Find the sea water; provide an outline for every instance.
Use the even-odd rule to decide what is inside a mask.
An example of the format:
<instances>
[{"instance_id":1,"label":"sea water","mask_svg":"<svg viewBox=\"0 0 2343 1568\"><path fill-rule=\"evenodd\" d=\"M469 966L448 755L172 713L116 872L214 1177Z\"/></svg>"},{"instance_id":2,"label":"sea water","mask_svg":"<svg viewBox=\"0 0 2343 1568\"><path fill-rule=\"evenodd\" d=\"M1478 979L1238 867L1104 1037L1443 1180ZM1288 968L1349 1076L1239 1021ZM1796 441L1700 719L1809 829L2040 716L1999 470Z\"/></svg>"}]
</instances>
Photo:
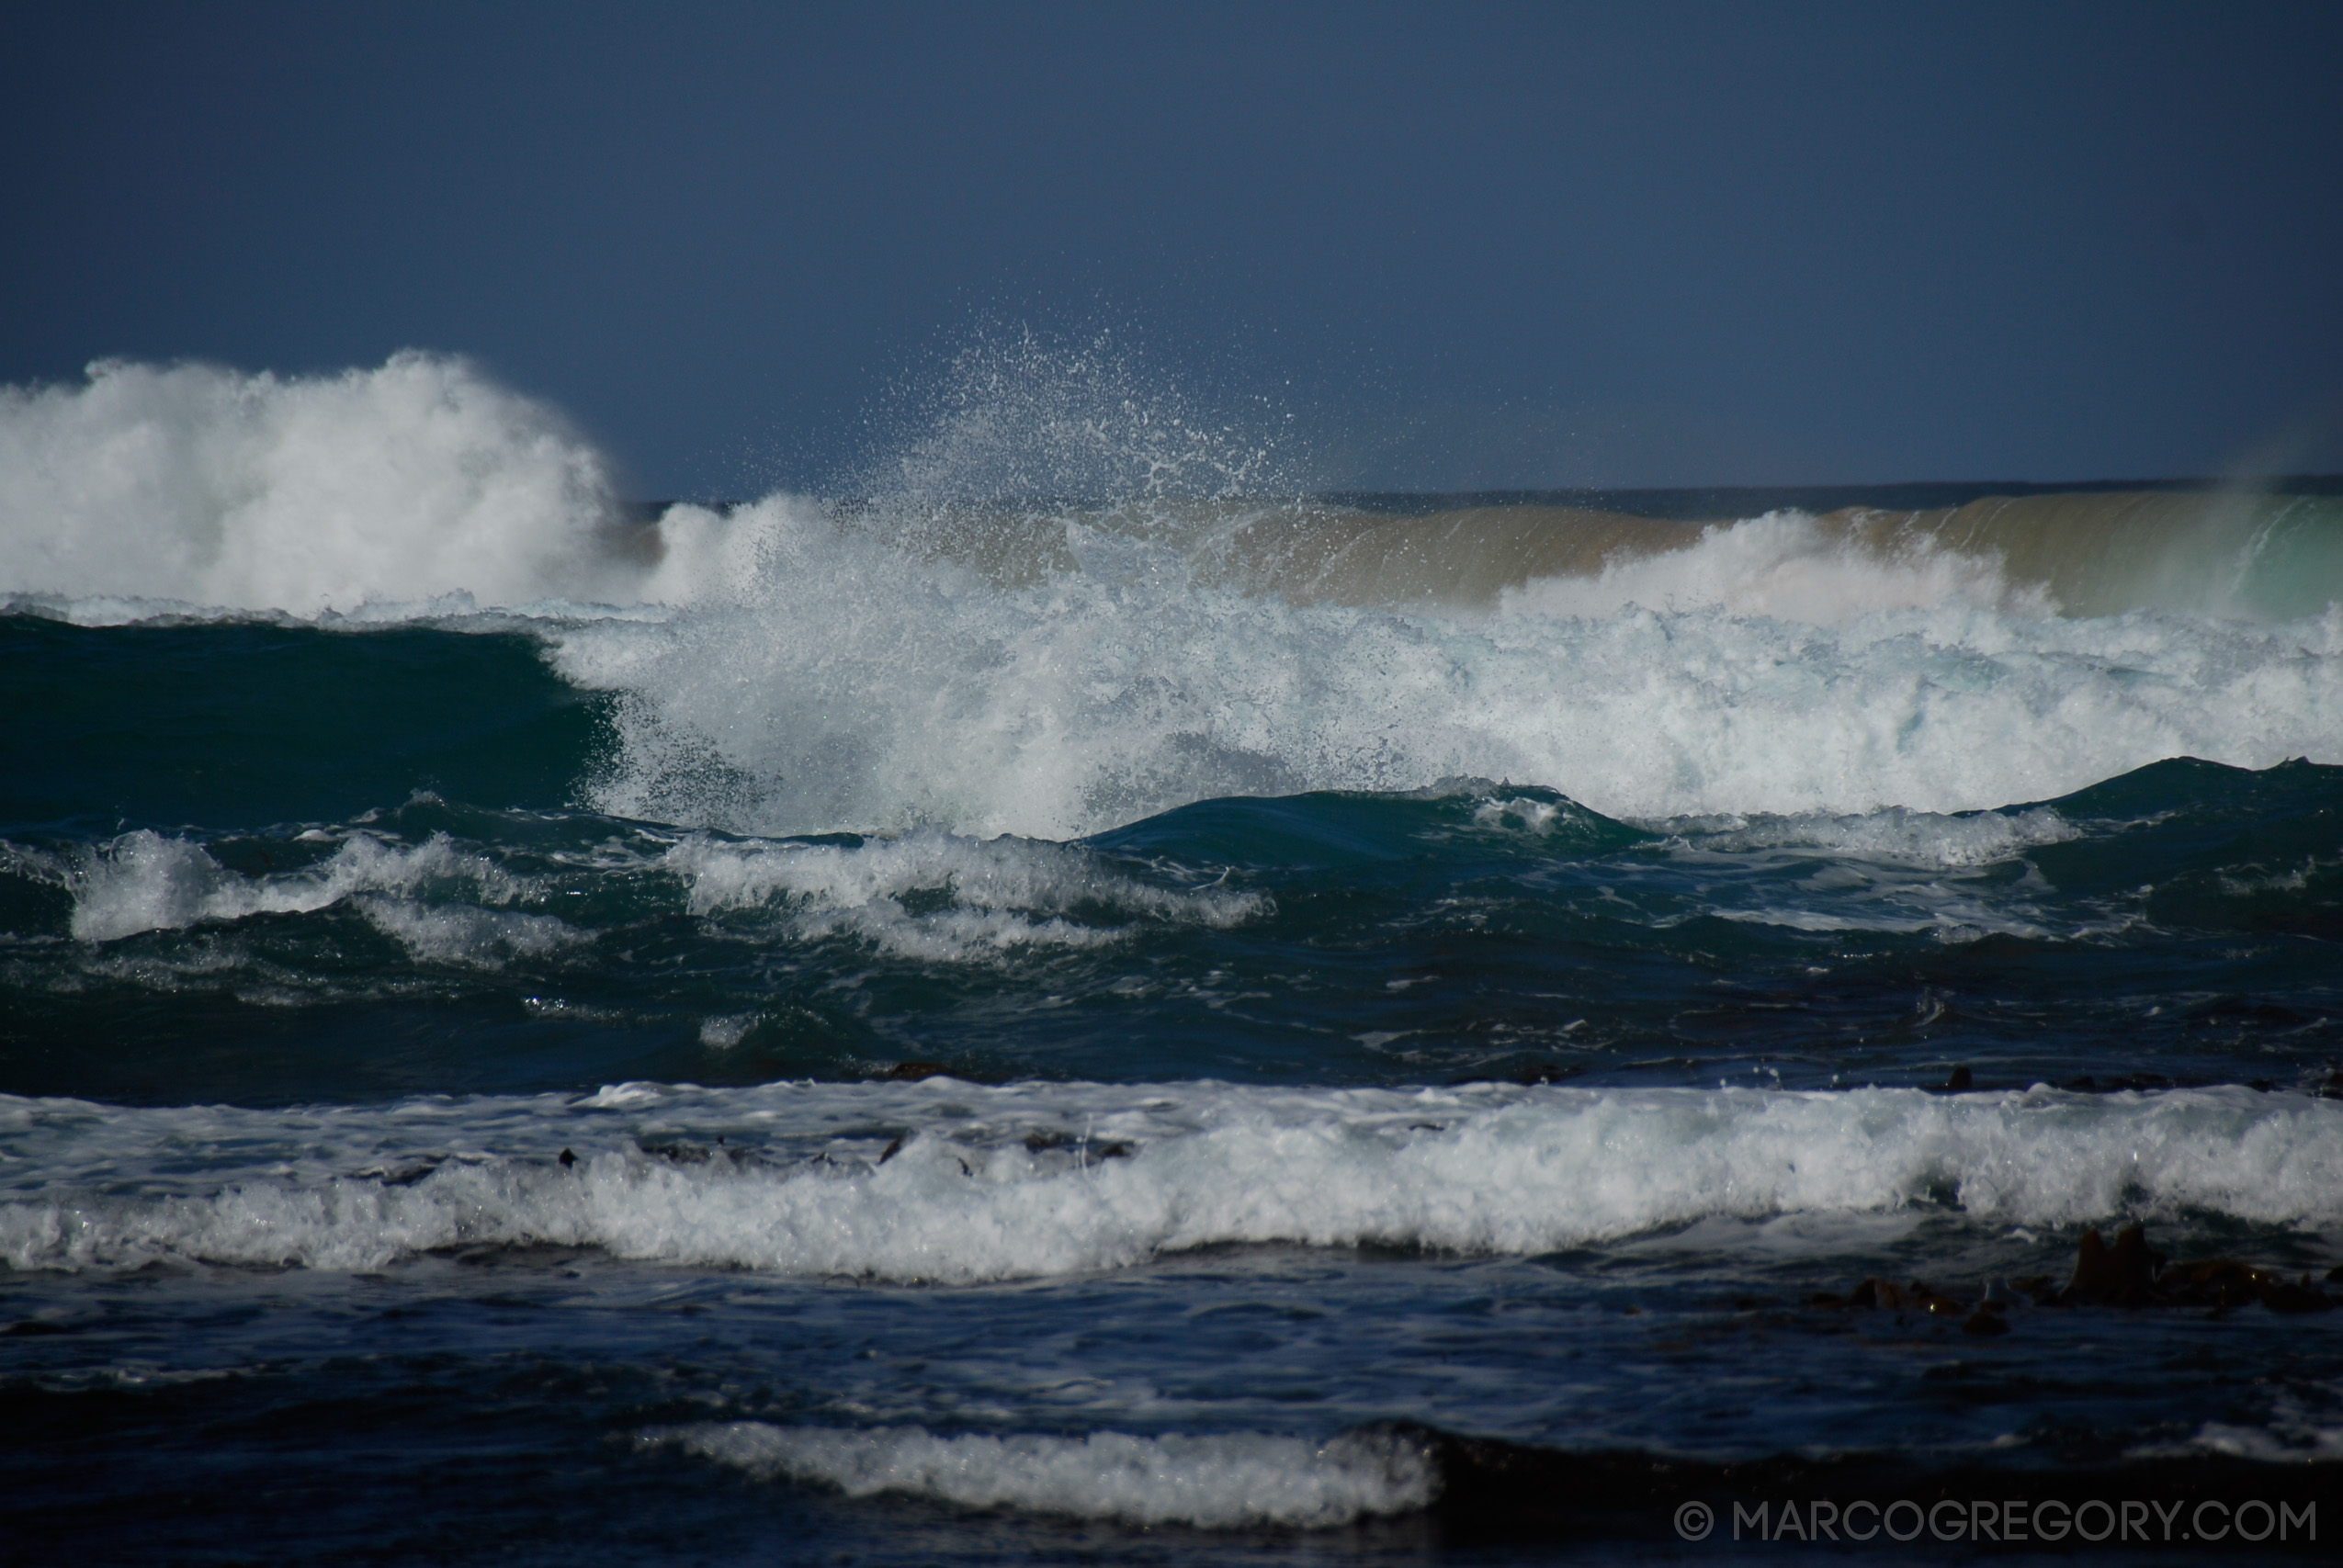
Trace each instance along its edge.
<instances>
[{"instance_id":1,"label":"sea water","mask_svg":"<svg viewBox=\"0 0 2343 1568\"><path fill-rule=\"evenodd\" d=\"M2343 502L2317 488L1897 487L1820 496L1341 498L1282 488L1266 452L1159 400L971 399L835 495L639 508L556 416L445 359L303 379L117 363L0 403L0 1556L28 1561L1498 1561L1724 1551L1857 1501L2108 1506L2107 1553L2182 1551L2173 1504L2291 1522L2252 1551L2331 1552L2343 1512L2303 1525L2343 1448L2343 1313L2054 1304L2086 1233L2141 1224L2159 1252L2244 1259L2322 1298L2343 1241ZM1843 1304L1862 1280L1920 1281L1960 1312ZM1900 1547L1960 1554L1986 1538L1969 1512Z\"/></svg>"}]
</instances>

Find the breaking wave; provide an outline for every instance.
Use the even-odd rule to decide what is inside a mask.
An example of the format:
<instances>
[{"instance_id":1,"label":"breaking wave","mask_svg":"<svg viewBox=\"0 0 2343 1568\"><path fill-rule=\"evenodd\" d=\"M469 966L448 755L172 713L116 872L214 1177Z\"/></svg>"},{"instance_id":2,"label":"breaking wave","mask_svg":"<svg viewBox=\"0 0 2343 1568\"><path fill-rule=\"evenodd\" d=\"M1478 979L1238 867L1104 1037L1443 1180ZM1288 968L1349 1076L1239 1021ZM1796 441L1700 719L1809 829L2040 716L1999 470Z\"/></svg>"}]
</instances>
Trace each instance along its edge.
<instances>
[{"instance_id":1,"label":"breaking wave","mask_svg":"<svg viewBox=\"0 0 2343 1568\"><path fill-rule=\"evenodd\" d=\"M1331 789L1401 792L1461 775L1545 784L1615 819L1741 812L1852 814L1897 806L1941 813L2051 798L2170 755L2262 768L2294 756L2343 760L2343 613L2275 626L2150 615L2072 619L1952 604L1878 610L1839 626L1710 608L1625 608L1606 615L1405 614L1216 588L1152 547L1085 534L1077 571L1008 589L957 566L905 556L795 502L772 502L732 520L767 528L768 569L742 599L661 624L594 622L549 633L554 666L578 686L617 694L617 754L591 788L594 805L617 814L769 833L945 824L964 832L1061 838L1097 831L1197 799Z\"/></svg>"},{"instance_id":2,"label":"breaking wave","mask_svg":"<svg viewBox=\"0 0 2343 1568\"><path fill-rule=\"evenodd\" d=\"M1270 909L1264 895L1234 889L1163 886L1115 872L1086 847L1002 838L983 841L931 829L854 842L722 839L702 834L572 845L553 853L460 842L443 829L404 843L381 829L359 827L274 839L277 856L310 850L311 863L252 872L224 866L203 843L141 829L96 846L54 851L0 842L0 868L64 889L73 899L67 930L77 941L103 944L146 932L349 908L425 959L492 966L514 955L542 956L643 917L772 915L798 941L853 938L900 957L943 962L975 962L1010 950L1101 947L1123 939L1137 924L1230 928Z\"/></svg>"},{"instance_id":3,"label":"breaking wave","mask_svg":"<svg viewBox=\"0 0 2343 1568\"><path fill-rule=\"evenodd\" d=\"M1403 514L1287 496L1264 452L1081 360L972 369L933 428L847 502L780 495L729 509L677 504L647 522L617 502L607 461L542 405L492 385L461 361L407 353L377 368L309 378L108 362L79 385L0 392L0 606L90 623L217 613L532 630L568 681L613 696L614 748L579 790L598 809L688 826L767 834L914 829L1065 839L1207 797L1324 789L1411 790L1456 775L1550 785L1613 818L1968 809L2048 798L2171 755L2262 768L2292 756L2343 761L2343 502L2328 496L2031 495L1924 512L1779 513L1706 525L1551 506L1458 507Z\"/></svg>"},{"instance_id":4,"label":"breaking wave","mask_svg":"<svg viewBox=\"0 0 2343 1568\"><path fill-rule=\"evenodd\" d=\"M17 1269L128 1268L158 1258L367 1271L434 1248L551 1244L601 1247L623 1258L807 1275L960 1283L1129 1268L1184 1249L1225 1244L1377 1245L1524 1256L1721 1217L1872 1213L1949 1203L1978 1224L2044 1225L2194 1212L2262 1224L2331 1224L2343 1217L2343 1103L2232 1088L2091 1097L2045 1089L1946 1096L1897 1089L1845 1091L1517 1089L1271 1089L1204 1083L1124 1088L1034 1083L990 1089L940 1077L914 1086L777 1085L734 1091L628 1084L590 1097L456 1100L277 1113L216 1108L111 1109L73 1101L0 1099L0 1125L21 1184L0 1190L0 1261Z\"/></svg>"}]
</instances>

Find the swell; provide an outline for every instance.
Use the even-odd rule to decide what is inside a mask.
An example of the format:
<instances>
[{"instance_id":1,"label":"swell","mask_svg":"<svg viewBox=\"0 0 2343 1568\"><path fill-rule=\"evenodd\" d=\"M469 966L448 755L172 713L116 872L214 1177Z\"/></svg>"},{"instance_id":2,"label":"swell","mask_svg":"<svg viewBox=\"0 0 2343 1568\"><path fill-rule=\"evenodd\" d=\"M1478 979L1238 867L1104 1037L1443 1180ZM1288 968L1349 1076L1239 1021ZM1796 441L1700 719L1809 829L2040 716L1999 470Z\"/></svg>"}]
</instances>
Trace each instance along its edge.
<instances>
[{"instance_id":1,"label":"swell","mask_svg":"<svg viewBox=\"0 0 2343 1568\"><path fill-rule=\"evenodd\" d=\"M1961 601L2090 616L2143 609L2276 621L2317 614L2343 592L2343 497L2145 491L1986 496L1955 507L1904 511L1857 504L1817 514L1791 512L1698 521L1538 503L1470 506L1398 514L1307 504L1192 522L1186 547L1206 578L1307 603L1469 610L1500 605L1603 615L1637 602L1657 609L1708 604L1828 622L1893 605ZM1571 584L1569 591L1537 592L1540 583ZM1703 555L1727 557L1704 572Z\"/></svg>"},{"instance_id":2,"label":"swell","mask_svg":"<svg viewBox=\"0 0 2343 1568\"><path fill-rule=\"evenodd\" d=\"M382 1095L424 1087L522 1090L650 1077L710 1083L866 1077L938 1058L965 1077L1290 1078L1372 1083L1482 1077L1710 1084L1765 1068L1778 1084L1939 1083L1960 1062L1986 1088L2097 1077L2140 1082L2314 1081L2331 1069L2336 1032L2333 942L2343 934L2343 879L2334 826L2343 770L2297 762L2257 773L2174 760L2050 802L1981 812L1692 816L1630 825L1544 790L1461 779L1421 793L1207 800L1075 843L916 829L892 835L745 838L568 811L490 810L426 795L349 818L232 830L56 822L0 840L0 1064L17 1090L164 1103L198 1092L249 1104Z\"/></svg>"},{"instance_id":3,"label":"swell","mask_svg":"<svg viewBox=\"0 0 2343 1568\"><path fill-rule=\"evenodd\" d=\"M2343 496L2119 492L1985 498L1950 510L1901 512L1857 507L1822 520L1861 547L1886 556L1938 549L1998 558L2009 580L2043 586L2066 615L2099 615L2142 608L2275 620L2316 614L2343 592Z\"/></svg>"},{"instance_id":4,"label":"swell","mask_svg":"<svg viewBox=\"0 0 2343 1568\"><path fill-rule=\"evenodd\" d=\"M539 640L524 635L456 635L421 627L384 627L353 637L304 626L245 624L76 627L44 616L0 615L0 658L8 669L0 701L0 829L203 826L213 830L346 820L429 789L463 801L539 810L565 804L609 736L606 700L575 689L546 668Z\"/></svg>"},{"instance_id":5,"label":"swell","mask_svg":"<svg viewBox=\"0 0 2343 1568\"><path fill-rule=\"evenodd\" d=\"M904 541L921 553L970 566L997 585L1018 587L1085 570L1080 535L1143 542L1176 558L1198 582L1307 604L1472 614L1497 608L1602 615L1636 603L1654 609L1703 605L1834 624L1879 609L1954 602L2082 616L2144 609L2278 622L2317 614L2343 592L2343 496L2168 489L1984 495L1954 505L1918 508L1852 503L1817 513L1793 507L1691 517L1650 513L1634 494L1605 498L1613 507L1512 499L1459 506L1420 496L1407 505L1359 506L1310 499L1149 500L1145 505L960 505L911 513L880 503L840 507L841 522Z\"/></svg>"}]
</instances>

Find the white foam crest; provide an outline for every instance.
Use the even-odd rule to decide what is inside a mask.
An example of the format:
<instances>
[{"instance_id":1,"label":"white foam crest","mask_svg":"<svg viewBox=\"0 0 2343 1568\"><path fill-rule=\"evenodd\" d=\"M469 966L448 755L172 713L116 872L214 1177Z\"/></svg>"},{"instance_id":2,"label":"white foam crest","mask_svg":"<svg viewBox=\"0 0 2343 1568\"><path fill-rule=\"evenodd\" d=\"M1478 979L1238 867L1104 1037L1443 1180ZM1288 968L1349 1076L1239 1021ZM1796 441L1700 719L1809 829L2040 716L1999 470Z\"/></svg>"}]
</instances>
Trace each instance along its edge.
<instances>
[{"instance_id":1,"label":"white foam crest","mask_svg":"<svg viewBox=\"0 0 2343 1568\"><path fill-rule=\"evenodd\" d=\"M2209 1421L2187 1440L2177 1443L2145 1446L2127 1453L2130 1458L2191 1457L2209 1454L2278 1464L2343 1463L2343 1427L2320 1427L2300 1422L2281 1424L2271 1428L2246 1427Z\"/></svg>"},{"instance_id":2,"label":"white foam crest","mask_svg":"<svg viewBox=\"0 0 2343 1568\"><path fill-rule=\"evenodd\" d=\"M2337 1419L2337 1396L2343 1396L2343 1384L2330 1381L2282 1384L2271 1389L2271 1404L2263 1426L2246 1427L2209 1420L2187 1438L2142 1446L2127 1452L2125 1458L2187 1457L2212 1454L2274 1464L2343 1463L2343 1427Z\"/></svg>"},{"instance_id":3,"label":"white foam crest","mask_svg":"<svg viewBox=\"0 0 2343 1568\"><path fill-rule=\"evenodd\" d=\"M1805 513L1785 511L1702 529L1696 541L1680 549L1613 558L1592 576L1568 575L1537 579L1499 595L1501 615L1544 616L1610 616L1633 605L1679 612L1703 609L1839 626L1883 611L1958 607L2037 617L2054 613L2057 606L2041 587L2007 581L1998 557L1957 552L1923 540L1885 555L1828 530Z\"/></svg>"},{"instance_id":4,"label":"white foam crest","mask_svg":"<svg viewBox=\"0 0 2343 1568\"><path fill-rule=\"evenodd\" d=\"M917 1086L782 1086L728 1091L633 1086L588 1100L446 1101L295 1113L119 1110L0 1100L0 1259L21 1269L133 1265L155 1257L364 1270L421 1250L478 1244L593 1246L629 1258L823 1276L968 1282L1115 1269L1190 1247L1235 1243L1418 1246L1472 1253L1533 1254L1720 1217L1878 1213L1951 1201L1979 1224L2051 1225L2193 1211L2269 1224L2332 1223L2343 1215L2343 1104L2235 1089L2088 1097L2044 1089L1949 1097L1919 1092L1469 1088L1410 1090L1027 1085L989 1089L940 1078ZM732 1134L728 1147L688 1160L646 1154L711 1125ZM427 1174L393 1180L379 1173L420 1160ZM889 1123L906 1134L882 1160Z\"/></svg>"},{"instance_id":5,"label":"white foam crest","mask_svg":"<svg viewBox=\"0 0 2343 1568\"><path fill-rule=\"evenodd\" d=\"M462 360L406 352L376 367L316 377L253 376L200 365L93 364L81 385L0 389L0 590L78 599L159 601L308 615L379 602L420 603L459 592L481 604L519 604L550 598L633 598L656 542L621 520L606 461L546 406L494 386Z\"/></svg>"},{"instance_id":6,"label":"white foam crest","mask_svg":"<svg viewBox=\"0 0 2343 1568\"><path fill-rule=\"evenodd\" d=\"M1096 831L1201 798L1319 789L1412 790L1456 774L1536 782L1615 818L1649 819L1703 814L1857 815L1896 807L1939 814L2049 798L2179 754L2259 768L2296 756L2343 762L2343 612L2276 627L2147 615L2079 621L1955 605L1881 610L1838 627L1728 612L1628 609L1599 619L1522 615L1477 619L1285 602L1198 583L1171 549L1128 545L1116 559L1012 588L894 549L798 503L772 502L733 517L760 539L761 572L673 623L573 626L554 634L556 667L579 684L619 693L620 748L594 800L616 813L766 834L943 825L962 832L1061 839Z\"/></svg>"},{"instance_id":7,"label":"white foam crest","mask_svg":"<svg viewBox=\"0 0 2343 1568\"><path fill-rule=\"evenodd\" d=\"M323 863L307 869L253 877L221 866L201 845L141 829L55 866L55 877L74 894L71 933L84 942L110 942L148 931L181 929L206 920L229 921L264 913L311 913L349 899L380 930L402 942L419 957L493 966L511 955L539 954L581 939L583 934L555 918L482 906L509 904L527 891L526 885L481 854L461 849L443 832L416 846L401 846L362 833L349 837ZM444 903L451 893L464 903Z\"/></svg>"},{"instance_id":8,"label":"white foam crest","mask_svg":"<svg viewBox=\"0 0 2343 1568\"><path fill-rule=\"evenodd\" d=\"M1524 796L1483 799L1475 805L1473 824L1483 830L1522 833L1533 837L1543 835L1558 822L1568 821L1569 809L1567 803Z\"/></svg>"},{"instance_id":9,"label":"white foam crest","mask_svg":"<svg viewBox=\"0 0 2343 1568\"><path fill-rule=\"evenodd\" d=\"M1083 1437L964 1435L940 1438L916 1427L861 1430L785 1427L743 1422L652 1430L641 1438L648 1446L672 1446L764 1478L831 1485L856 1499L891 1493L974 1508L1003 1508L1142 1526L1180 1525L1210 1529L1259 1526L1319 1529L1422 1508L1435 1497L1439 1477L1428 1453L1389 1436L1351 1433L1327 1442L1255 1433L1144 1436L1103 1431Z\"/></svg>"},{"instance_id":10,"label":"white foam crest","mask_svg":"<svg viewBox=\"0 0 2343 1568\"><path fill-rule=\"evenodd\" d=\"M1941 941L1964 943L1994 932L2034 941L2088 937L2126 918L2093 908L2080 919L2043 897L2051 886L2030 867L2015 879L1986 874L2039 847L2077 839L2080 832L2050 807L1950 816L1897 809L1861 815L1682 818L1647 825L1670 835L1664 847L1671 864L1699 866L1711 880L1703 895L1723 919L1819 932L1859 931L1931 934Z\"/></svg>"},{"instance_id":11,"label":"white foam crest","mask_svg":"<svg viewBox=\"0 0 2343 1568\"><path fill-rule=\"evenodd\" d=\"M1262 912L1269 905L1260 895L1217 888L1182 890L1156 887L1105 870L1094 855L1080 847L1005 838L979 840L930 828L868 840L857 845L722 841L696 836L668 850L662 863L685 881L690 912L705 915L780 902L788 908L798 933L811 940L838 933L861 935L902 956L952 960L1023 946L1092 946L1115 940L1126 928L1077 918L1084 914L1227 928ZM948 905L914 913L905 899L920 893L947 897Z\"/></svg>"},{"instance_id":12,"label":"white foam crest","mask_svg":"<svg viewBox=\"0 0 2343 1568\"><path fill-rule=\"evenodd\" d=\"M586 940L588 935L555 917L508 910L430 905L408 900L366 897L357 904L371 924L402 942L418 959L494 969L515 957L541 957Z\"/></svg>"},{"instance_id":13,"label":"white foam crest","mask_svg":"<svg viewBox=\"0 0 2343 1568\"><path fill-rule=\"evenodd\" d=\"M1651 826L1680 837L1703 851L1728 853L1785 850L1816 850L1832 856L1919 865L1964 868L1989 865L2015 859L2027 850L2071 840L2081 833L2050 807L1951 815L1897 809L1848 816L1808 814L1785 817L1682 818Z\"/></svg>"}]
</instances>

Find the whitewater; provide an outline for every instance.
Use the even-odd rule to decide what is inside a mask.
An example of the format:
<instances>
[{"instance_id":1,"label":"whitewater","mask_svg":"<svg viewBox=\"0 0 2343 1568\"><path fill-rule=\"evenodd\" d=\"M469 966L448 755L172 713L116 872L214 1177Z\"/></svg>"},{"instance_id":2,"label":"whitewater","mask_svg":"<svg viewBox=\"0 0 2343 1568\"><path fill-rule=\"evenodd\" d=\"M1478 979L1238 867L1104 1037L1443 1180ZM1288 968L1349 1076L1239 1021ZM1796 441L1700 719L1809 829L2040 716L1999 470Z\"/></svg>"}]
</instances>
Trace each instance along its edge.
<instances>
[{"instance_id":1,"label":"whitewater","mask_svg":"<svg viewBox=\"0 0 2343 1568\"><path fill-rule=\"evenodd\" d=\"M1677 1511L1776 1494L2317 1501L2343 1433L2343 487L2327 480L1482 496L1346 495L1299 455L1105 351L1017 340L972 347L922 411L823 486L646 504L560 412L444 355L310 376L108 360L71 384L0 389L0 1394L16 1525L86 1551L123 1518L166 1558L244 1549L179 1502L187 1488L333 1497L274 1546L291 1558L402 1551L589 1562L654 1517L677 1559L1531 1562L1686 1551ZM517 1495L570 1521L548 1535L486 1500Z\"/></svg>"},{"instance_id":2,"label":"whitewater","mask_svg":"<svg viewBox=\"0 0 2343 1568\"><path fill-rule=\"evenodd\" d=\"M1478 1085L1446 1090L1272 1090L1214 1085L980 1087L936 1077L921 1086L787 1086L727 1093L647 1084L610 1086L580 1100L411 1101L375 1111L320 1110L291 1118L221 1109L107 1113L85 1102L0 1100L0 1124L41 1186L0 1190L0 1258L17 1269L122 1268L168 1258L365 1271L436 1249L481 1245L596 1247L620 1257L805 1275L963 1283L1124 1269L1165 1255L1227 1244L1415 1247L1459 1254L1541 1254L1709 1219L1888 1213L1943 1197L1980 1221L2054 1227L2118 1213L2214 1214L2281 1224L2343 1224L2343 1105L2227 1089L2099 1097L2039 1089L1948 1100L1915 1091L1595 1091Z\"/></svg>"},{"instance_id":3,"label":"whitewater","mask_svg":"<svg viewBox=\"0 0 2343 1568\"><path fill-rule=\"evenodd\" d=\"M244 615L338 625L531 626L566 681L618 694L617 750L589 795L606 812L763 834L943 827L984 835L1074 838L1215 795L1422 788L1448 776L1512 779L1558 788L1609 816L1973 809L2057 795L2167 756L2195 756L2257 769L2293 757L2343 761L2343 615L2330 601L2295 620L2202 615L2204 580L2087 618L2060 615L2052 583L2012 577L1994 547L1963 552L1930 536L1877 538L1790 513L1624 541L1575 574L1524 577L1473 600L1403 580L1421 539L1377 540L1375 520L1241 494L990 515L963 491L910 479L881 502L843 507L790 494L720 510L682 503L636 522L612 490L611 466L544 408L485 382L460 362L408 355L375 370L311 380L108 363L80 387L9 392L0 409L0 577L17 607L91 625ZM2230 598L2276 541L2336 534L2337 517L2213 499L2195 533L2150 538L2170 554L2225 556ZM1374 582L1329 597L1326 556L1378 551Z\"/></svg>"}]
</instances>

